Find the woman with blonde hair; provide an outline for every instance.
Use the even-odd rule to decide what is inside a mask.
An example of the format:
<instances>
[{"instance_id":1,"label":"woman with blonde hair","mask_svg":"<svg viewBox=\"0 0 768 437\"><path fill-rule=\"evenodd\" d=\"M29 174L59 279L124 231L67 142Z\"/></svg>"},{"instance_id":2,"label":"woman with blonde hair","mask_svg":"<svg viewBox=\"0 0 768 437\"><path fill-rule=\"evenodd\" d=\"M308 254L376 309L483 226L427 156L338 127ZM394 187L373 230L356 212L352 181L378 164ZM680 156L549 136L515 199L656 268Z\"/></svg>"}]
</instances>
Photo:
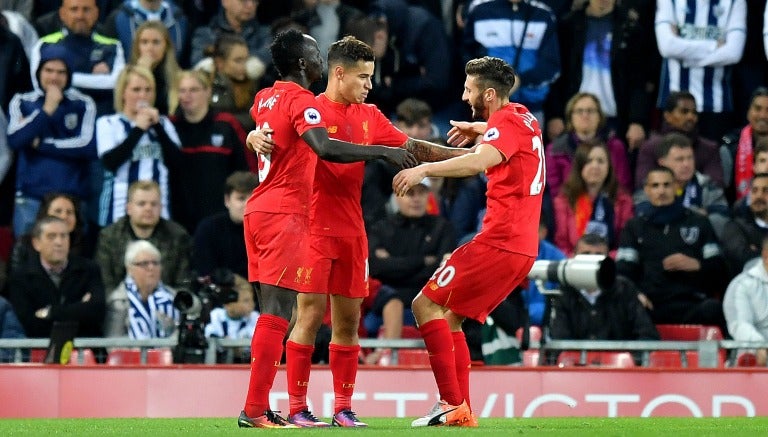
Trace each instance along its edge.
<instances>
[{"instance_id":1,"label":"woman with blonde hair","mask_svg":"<svg viewBox=\"0 0 768 437\"><path fill-rule=\"evenodd\" d=\"M155 83L153 74L146 68L136 65L128 65L123 69L118 78L114 95L115 114L107 115L98 118L96 124L97 151L105 170L104 184L99 205L99 225L105 226L116 221L125 215L128 187L137 180L152 180L160 185L163 218L169 219L169 168L175 165L180 155L180 141L172 122L155 107Z\"/></svg>"},{"instance_id":2,"label":"woman with blonde hair","mask_svg":"<svg viewBox=\"0 0 768 437\"><path fill-rule=\"evenodd\" d=\"M141 66L151 71L155 77L156 97L156 106L159 112L166 115L174 113L178 102L176 91L175 81L180 69L177 61L173 42L167 29L162 22L153 20L142 23L137 29L134 38L131 51L130 64Z\"/></svg>"},{"instance_id":3,"label":"woman with blonde hair","mask_svg":"<svg viewBox=\"0 0 768 437\"><path fill-rule=\"evenodd\" d=\"M606 145L598 140L582 142L576 149L569 175L553 202L554 207L556 228L554 239L555 245L568 256L572 256L577 241L585 234L596 234L606 239L610 250L617 249L619 235L625 224L634 215L632 198L628 192L618 184Z\"/></svg>"}]
</instances>

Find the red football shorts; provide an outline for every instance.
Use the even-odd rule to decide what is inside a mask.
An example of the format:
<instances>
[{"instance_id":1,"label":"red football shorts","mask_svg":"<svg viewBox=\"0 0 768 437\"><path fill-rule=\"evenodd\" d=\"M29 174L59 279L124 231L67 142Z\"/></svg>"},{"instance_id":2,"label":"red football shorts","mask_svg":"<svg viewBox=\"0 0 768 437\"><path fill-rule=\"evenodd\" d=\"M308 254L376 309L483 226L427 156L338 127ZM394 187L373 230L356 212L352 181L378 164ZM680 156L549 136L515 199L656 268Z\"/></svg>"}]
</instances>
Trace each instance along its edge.
<instances>
[{"instance_id":1,"label":"red football shorts","mask_svg":"<svg viewBox=\"0 0 768 437\"><path fill-rule=\"evenodd\" d=\"M257 211L247 214L244 218L244 230L246 249L248 260L248 271L249 281L278 286L294 290L298 290L308 279L310 272L303 263L306 259L306 251L309 245L309 219L307 215L294 214L266 213Z\"/></svg>"},{"instance_id":2,"label":"red football shorts","mask_svg":"<svg viewBox=\"0 0 768 437\"><path fill-rule=\"evenodd\" d=\"M475 241L470 241L455 250L436 271L420 292L434 302L449 309L455 313L484 323L486 318L529 273L535 259L529 256L503 250Z\"/></svg>"},{"instance_id":3,"label":"red football shorts","mask_svg":"<svg viewBox=\"0 0 768 437\"><path fill-rule=\"evenodd\" d=\"M310 240L311 241L308 258L306 263L311 270L310 282L302 286L301 291L309 293L318 293L339 295L350 298L365 298L368 294L368 245L366 236L354 237L338 237L318 235L311 235Z\"/></svg>"}]
</instances>

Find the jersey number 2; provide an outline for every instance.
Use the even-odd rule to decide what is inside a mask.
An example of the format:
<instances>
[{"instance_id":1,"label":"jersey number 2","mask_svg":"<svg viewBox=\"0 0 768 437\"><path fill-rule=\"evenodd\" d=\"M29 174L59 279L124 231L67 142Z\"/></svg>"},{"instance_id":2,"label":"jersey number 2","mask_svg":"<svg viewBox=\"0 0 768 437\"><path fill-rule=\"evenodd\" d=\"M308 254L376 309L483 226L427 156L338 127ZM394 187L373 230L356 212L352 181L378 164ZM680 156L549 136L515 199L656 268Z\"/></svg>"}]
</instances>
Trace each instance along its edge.
<instances>
[{"instance_id":1,"label":"jersey number 2","mask_svg":"<svg viewBox=\"0 0 768 437\"><path fill-rule=\"evenodd\" d=\"M532 150L537 153L538 161L537 172L530 186L530 195L532 196L540 194L543 190L544 186L545 172L545 162L543 142L539 135L534 135L532 138Z\"/></svg>"}]
</instances>

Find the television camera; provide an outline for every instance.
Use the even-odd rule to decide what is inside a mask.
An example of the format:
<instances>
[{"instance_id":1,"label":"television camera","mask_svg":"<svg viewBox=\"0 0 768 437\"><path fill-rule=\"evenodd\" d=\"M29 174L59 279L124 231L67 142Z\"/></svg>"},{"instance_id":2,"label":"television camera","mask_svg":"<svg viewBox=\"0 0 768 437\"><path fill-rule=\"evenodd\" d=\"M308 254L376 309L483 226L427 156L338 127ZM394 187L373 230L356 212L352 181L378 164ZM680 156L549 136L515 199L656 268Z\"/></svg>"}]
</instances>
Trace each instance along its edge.
<instances>
[{"instance_id":1,"label":"television camera","mask_svg":"<svg viewBox=\"0 0 768 437\"><path fill-rule=\"evenodd\" d=\"M216 269L208 276L200 277L196 275L192 275L185 285L179 288L174 299L173 305L181 314L178 332L178 342L174 352L174 363L204 363L208 344L205 334L205 325L210 322L210 313L212 309L230 303L238 301L239 297L238 293L234 286L235 282L234 273L228 269Z\"/></svg>"}]
</instances>

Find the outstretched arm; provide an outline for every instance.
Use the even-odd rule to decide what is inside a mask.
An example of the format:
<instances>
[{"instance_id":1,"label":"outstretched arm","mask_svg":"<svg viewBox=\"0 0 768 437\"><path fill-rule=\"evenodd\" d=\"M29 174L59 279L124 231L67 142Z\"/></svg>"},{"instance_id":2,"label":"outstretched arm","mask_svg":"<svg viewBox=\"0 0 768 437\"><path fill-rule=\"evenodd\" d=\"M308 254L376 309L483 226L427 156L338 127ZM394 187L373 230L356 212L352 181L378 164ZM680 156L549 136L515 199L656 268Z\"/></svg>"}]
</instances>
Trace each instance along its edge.
<instances>
[{"instance_id":1,"label":"outstretched arm","mask_svg":"<svg viewBox=\"0 0 768 437\"><path fill-rule=\"evenodd\" d=\"M305 132L302 137L318 156L322 159L332 162L345 163L374 160L375 159L384 159L401 168L409 168L414 166L418 163L416 159L410 152L403 149L393 148L381 146L362 146L344 141L336 140L329 137L325 128L312 128Z\"/></svg>"},{"instance_id":2,"label":"outstretched arm","mask_svg":"<svg viewBox=\"0 0 768 437\"><path fill-rule=\"evenodd\" d=\"M434 162L446 160L455 157L464 155L471 152L471 150L467 149L449 147L423 140L409 138L403 146L403 148L410 152L421 162Z\"/></svg>"},{"instance_id":3,"label":"outstretched arm","mask_svg":"<svg viewBox=\"0 0 768 437\"><path fill-rule=\"evenodd\" d=\"M477 174L502 162L504 157L496 148L488 144L480 144L473 152L443 161L423 164L413 168L400 171L393 180L393 191L399 196L404 196L408 190L419 183L424 178L429 176L456 177L465 177Z\"/></svg>"}]
</instances>

